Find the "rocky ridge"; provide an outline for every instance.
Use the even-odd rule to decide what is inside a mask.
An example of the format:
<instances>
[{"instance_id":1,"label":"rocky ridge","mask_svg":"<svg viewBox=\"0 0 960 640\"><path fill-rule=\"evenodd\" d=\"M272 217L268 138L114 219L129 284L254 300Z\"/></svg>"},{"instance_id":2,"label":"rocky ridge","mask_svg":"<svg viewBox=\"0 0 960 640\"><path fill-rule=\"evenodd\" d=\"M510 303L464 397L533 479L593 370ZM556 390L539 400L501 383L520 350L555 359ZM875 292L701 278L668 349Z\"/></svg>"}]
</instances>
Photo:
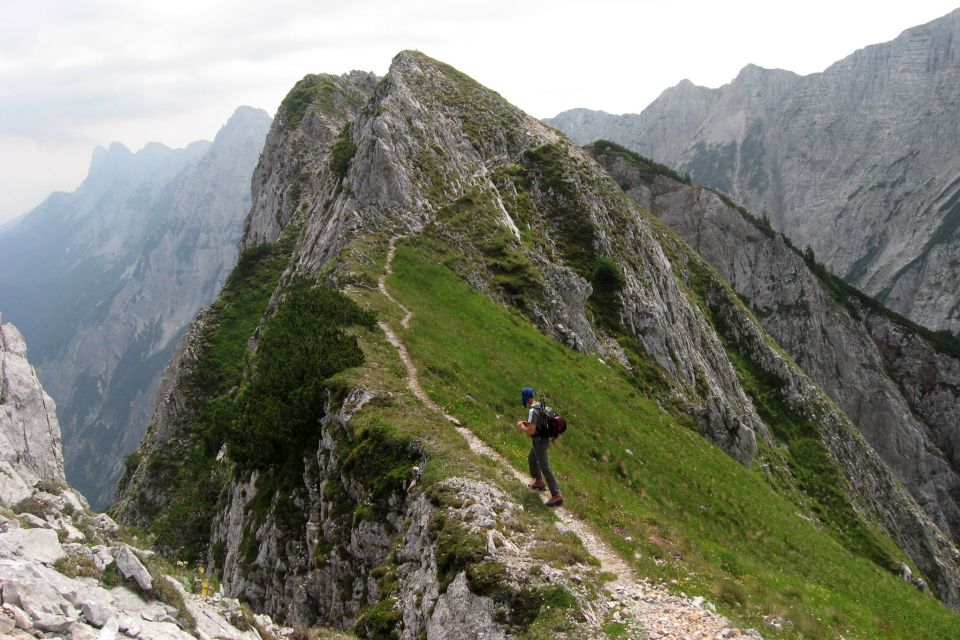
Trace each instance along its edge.
<instances>
[{"instance_id":1,"label":"rocky ridge","mask_svg":"<svg viewBox=\"0 0 960 640\"><path fill-rule=\"evenodd\" d=\"M452 82L469 82L451 70L416 54L404 53L396 58L390 74L376 85L372 76L354 73L344 77L314 76L298 84L291 95L317 86L323 97L300 114L282 106L254 178L255 195L242 246L251 248L264 241L276 241L297 219L301 220L290 269L315 274L352 239L382 224L417 232L432 220L434 206L425 198L434 162L481 181L489 171L468 138L454 126L455 110L445 117L450 124L423 132L424 113L439 114L438 105L420 103L441 98L431 91L453 91ZM335 487L342 486L350 503L362 504L370 487L342 468L353 445L349 418L378 393L356 387L342 404L328 406L316 455L306 458L300 506L307 523L304 538L291 537L275 513L256 521L251 504L265 478L256 474L229 486L226 499L213 524L209 562L231 593L241 594L258 608L296 624L319 618L345 627L365 624L361 613L376 603L380 594L376 575L396 541L409 539L396 574L410 577L401 592L421 595L422 606L401 609L405 632L414 638L421 628L452 634L458 617L430 617L427 611L474 611L477 620L489 619L489 601L470 599L468 591L457 596L457 604L440 605L448 596L437 593L434 541L423 533L438 508L419 495L391 497L383 521L353 523L340 521ZM153 450L174 447L196 415L182 389L202 351L205 319L203 314L182 342L161 387L159 408L139 454L147 462ZM569 268L559 268L546 261L541 266L555 282L552 296L564 304L539 306L538 322L562 339L583 349L596 349L600 343L586 319L582 306L590 286ZM142 464L124 480L118 512L125 521L146 524L168 497L151 479L148 464ZM758 424L741 392L739 410L729 410L716 422L717 436L747 463L756 445L749 424ZM555 134L499 100L494 106L531 129L516 140L491 141L516 157L539 143L559 141ZM669 329L667 315L658 308L649 332L651 344L691 334ZM337 143L355 145L354 156L344 177L328 170ZM680 344L656 349L673 368L669 353L684 348ZM721 385L737 386L732 371L721 369ZM440 145L422 137L439 133L446 137ZM503 208L500 219L516 231L516 226ZM409 157L419 155L418 166L411 171ZM709 425L710 408L703 406L704 424ZM692 308L682 308L696 325ZM722 414L724 402L711 405ZM657 269L669 269L662 257ZM684 375L694 378L694 364ZM355 587L344 593L345 580ZM700 366L714 366L705 358ZM516 588L532 588L523 581Z\"/></svg>"},{"instance_id":2,"label":"rocky ridge","mask_svg":"<svg viewBox=\"0 0 960 640\"><path fill-rule=\"evenodd\" d=\"M957 472L952 443L957 438L955 416L957 359L938 350L908 326L908 322L847 292L830 291L822 273L818 276L785 237L714 191L683 183L664 167L658 167L624 149L601 142L588 147L627 193L673 229L722 275L775 339L843 411L843 418L851 421L941 531L956 542ZM860 466L869 457L837 449L838 440L827 438L838 459L853 479L865 475ZM951 563L960 558L956 545L942 540L937 543ZM908 356L900 345L909 342L914 347ZM873 507L885 512L888 506L876 501ZM897 518L888 518L888 526L898 528ZM899 369L894 373L893 358L897 358ZM907 538L900 536L901 544L909 545Z\"/></svg>"},{"instance_id":3,"label":"rocky ridge","mask_svg":"<svg viewBox=\"0 0 960 640\"><path fill-rule=\"evenodd\" d=\"M719 189L759 215L764 215L800 247L810 246L831 270L896 311L931 329L960 330L960 281L956 267L960 251L957 230L960 168L955 151L960 143L956 38L960 32L960 10L908 30L892 41L861 49L819 73L804 76L747 65L731 83L712 90L685 81L666 91L639 115L614 116L582 109L567 112L547 121L582 144L598 139L611 140L693 176L695 182Z\"/></svg>"},{"instance_id":4,"label":"rocky ridge","mask_svg":"<svg viewBox=\"0 0 960 640\"><path fill-rule=\"evenodd\" d=\"M124 467L124 457L134 449L142 437L153 408L159 377L182 333L197 311L212 300L236 259L236 245L249 202L249 181L271 119L263 111L241 106L211 142L201 141L176 150L153 142L134 154L118 143L94 152L88 177L74 193L57 193L0 235L0 303L7 318L25 328L40 379L57 400L67 475L75 486L102 508L112 502L114 486Z\"/></svg>"},{"instance_id":5,"label":"rocky ridge","mask_svg":"<svg viewBox=\"0 0 960 640\"><path fill-rule=\"evenodd\" d=\"M650 167L648 163L623 149L599 143L589 147L626 192L675 231L725 278L776 340L817 384L837 403L937 525L955 541L960 539L960 506L956 500L960 479L954 445L960 437L956 412L958 358L942 352L893 315L863 303L851 293L832 291L788 241L758 220L709 189L687 185ZM908 341L913 349L903 349Z\"/></svg>"},{"instance_id":6,"label":"rocky ridge","mask_svg":"<svg viewBox=\"0 0 960 640\"><path fill-rule=\"evenodd\" d=\"M261 321L243 340L258 358L259 343L299 275L334 284L391 318L388 299L376 289L394 236L432 236L464 255L456 269L474 288L503 303L516 306L545 332L576 349L632 364L639 355L655 363L672 400L695 417L693 427L744 465L753 464L762 446L778 451L775 436L759 415L728 355L729 345L779 381L791 410L816 422L857 512L881 523L903 545L944 601L957 605L960 570L950 545L832 402L783 353L727 287L684 243L637 207L583 151L453 69L412 51L397 55L387 76L375 83L370 75L312 76L299 83L281 106L253 185L272 185L255 197L243 245L251 252L263 242L290 243L290 259ZM494 549L524 548L511 534L513 482L484 481L455 473L430 483L419 477L437 433L413 442L377 441L369 423L387 412L390 420L413 414L415 423L434 425L438 417L407 389L407 376L397 371L399 346L381 332L358 330L368 363L344 378L346 387L326 396L316 436L288 460L254 472L236 466L221 440L202 443L210 457L220 450L207 481L223 487L225 499L211 507L207 563L232 592L285 621L317 620L368 635L386 627L406 637L454 637L464 623L456 612L469 612L475 637L515 636L525 621L508 603L514 594L542 593L548 582L564 587L591 625L591 602L580 585L590 581L589 561L548 577L515 574L485 544L477 563L449 564L450 532L492 533ZM163 452L196 451L195 425L205 408L190 382L205 357L207 328L221 320L212 312L202 314L185 337L165 376L159 406L137 455L141 462L124 476L118 514L123 521L145 524L172 508L171 477L160 463ZM486 593L469 568L489 562L510 574L503 592ZM622 285L594 298L593 273L605 264L604 257L621 268ZM357 467L370 448L403 453L403 460ZM285 476L279 465L288 463L297 471Z\"/></svg>"}]
</instances>

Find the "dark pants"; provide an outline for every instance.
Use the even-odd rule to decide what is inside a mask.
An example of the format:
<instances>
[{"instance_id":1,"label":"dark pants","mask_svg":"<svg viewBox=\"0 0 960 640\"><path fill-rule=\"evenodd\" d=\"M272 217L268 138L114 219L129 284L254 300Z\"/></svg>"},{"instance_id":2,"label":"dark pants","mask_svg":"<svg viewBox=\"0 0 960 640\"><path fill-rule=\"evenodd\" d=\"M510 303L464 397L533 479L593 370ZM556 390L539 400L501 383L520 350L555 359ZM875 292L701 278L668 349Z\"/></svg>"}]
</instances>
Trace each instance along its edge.
<instances>
[{"instance_id":1,"label":"dark pants","mask_svg":"<svg viewBox=\"0 0 960 640\"><path fill-rule=\"evenodd\" d=\"M529 469L531 475L535 480L540 481L546 478L546 483L552 493L556 494L560 492L558 484L550 468L548 457L549 437L535 436L531 438L532 442L532 446L528 458Z\"/></svg>"}]
</instances>

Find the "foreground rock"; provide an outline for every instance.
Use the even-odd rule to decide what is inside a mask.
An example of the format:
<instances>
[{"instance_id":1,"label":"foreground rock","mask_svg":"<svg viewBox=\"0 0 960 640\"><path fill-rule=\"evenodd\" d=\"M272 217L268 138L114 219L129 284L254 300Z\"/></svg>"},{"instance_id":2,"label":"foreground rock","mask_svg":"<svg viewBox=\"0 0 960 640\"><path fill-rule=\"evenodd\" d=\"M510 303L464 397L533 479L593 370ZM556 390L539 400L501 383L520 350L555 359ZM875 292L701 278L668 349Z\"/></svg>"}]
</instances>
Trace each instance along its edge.
<instances>
[{"instance_id":1,"label":"foreground rock","mask_svg":"<svg viewBox=\"0 0 960 640\"><path fill-rule=\"evenodd\" d=\"M27 349L22 334L11 324L3 324L0 315L0 502L13 504L31 495L33 486L40 481L55 484L65 484L64 466L61 448L61 435L53 401L43 390L32 366L27 360Z\"/></svg>"},{"instance_id":2,"label":"foreground rock","mask_svg":"<svg viewBox=\"0 0 960 640\"><path fill-rule=\"evenodd\" d=\"M3 508L0 523L0 636L12 638L69 638L73 640L126 637L147 640L178 640L198 637L261 640L267 632L276 637L289 636L294 630L276 626L263 615L256 619L235 600L216 595L194 594L191 589L204 584L183 571L176 577L164 575L152 552L131 547L116 537L119 529L109 516L82 511L64 512L57 507L59 496L37 490L28 504L48 505L42 516ZM59 542L81 529L84 542Z\"/></svg>"},{"instance_id":3,"label":"foreground rock","mask_svg":"<svg viewBox=\"0 0 960 640\"><path fill-rule=\"evenodd\" d=\"M131 546L121 539L122 530L108 515L92 513L82 495L65 484L59 429L53 407L26 358L26 345L17 330L10 324L0 326L0 379L3 402L0 406L0 550L0 638L68 638L72 640L113 640L124 637L146 640L176 640L197 637L260 640L267 634L284 638L293 630L277 627L265 616L255 619L234 600L214 595L210 583L184 569L165 575L169 567L152 552ZM130 537L135 546L146 543Z\"/></svg>"}]
</instances>

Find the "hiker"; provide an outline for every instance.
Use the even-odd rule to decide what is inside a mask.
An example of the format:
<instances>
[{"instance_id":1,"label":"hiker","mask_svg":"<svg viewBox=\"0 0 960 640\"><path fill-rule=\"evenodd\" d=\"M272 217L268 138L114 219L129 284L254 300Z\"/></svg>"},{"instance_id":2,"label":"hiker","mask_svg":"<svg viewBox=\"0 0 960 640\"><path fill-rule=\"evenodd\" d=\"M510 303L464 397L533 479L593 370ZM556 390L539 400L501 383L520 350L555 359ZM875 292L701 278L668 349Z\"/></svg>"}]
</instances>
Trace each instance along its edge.
<instances>
[{"instance_id":1,"label":"hiker","mask_svg":"<svg viewBox=\"0 0 960 640\"><path fill-rule=\"evenodd\" d=\"M550 507L560 506L563 502L563 498L556 480L550 468L548 457L549 437L547 433L546 421L540 403L535 403L535 391L529 387L525 387L520 390L523 407L529 409L527 421L516 422L517 428L532 438L532 445L528 458L529 468L533 481L528 486L532 489L543 492L548 486L552 496L545 504ZM542 479L546 478L546 486Z\"/></svg>"}]
</instances>

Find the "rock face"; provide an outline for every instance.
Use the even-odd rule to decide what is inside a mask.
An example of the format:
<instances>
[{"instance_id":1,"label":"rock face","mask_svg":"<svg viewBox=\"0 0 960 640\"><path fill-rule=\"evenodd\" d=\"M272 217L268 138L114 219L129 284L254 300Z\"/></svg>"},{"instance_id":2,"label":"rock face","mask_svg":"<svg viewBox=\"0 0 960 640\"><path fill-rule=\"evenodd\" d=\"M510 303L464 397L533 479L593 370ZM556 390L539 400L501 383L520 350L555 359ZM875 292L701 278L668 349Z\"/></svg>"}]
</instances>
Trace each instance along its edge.
<instances>
[{"instance_id":1,"label":"rock face","mask_svg":"<svg viewBox=\"0 0 960 640\"><path fill-rule=\"evenodd\" d=\"M253 201L241 246L253 251L264 242L290 253L269 301L241 338L241 350L255 359L299 276L357 291L372 289L393 237L418 235L459 248L458 273L478 291L520 310L546 333L578 350L618 360L659 388L708 440L748 467L765 451L785 452L774 423L764 423L733 361L748 362L758 377L774 380L787 412L810 422L855 516L880 523L905 550L945 603L960 607L960 556L842 412L774 341L716 272L665 226L650 217L581 149L452 68L415 52L402 52L382 80L367 74L307 77L284 99L253 180ZM353 425L392 405L412 411L421 403L404 404L406 388L389 387L395 361L379 361L377 374L364 369L364 381L328 394L309 443L266 468L244 468L222 432L201 427L250 381L242 376L212 392L197 386L232 296L201 314L184 337L164 377L157 409L132 468L123 477L117 512L122 521L141 524L194 516L175 495L178 487L210 486L212 494L189 542L208 550L206 559L230 592L292 624L315 620L370 635L387 628L406 638L462 637L465 610L478 638L509 635L512 615L451 572L444 540L449 525L474 536L489 531L493 550L518 549L514 565L491 552L489 560L507 570L530 561L519 540L495 525L518 515L494 486L455 475L420 492L415 472L428 457L425 444L369 441L376 430L357 431ZM404 455L401 466L360 462L381 449ZM531 588L531 571L510 572L510 589ZM936 385L923 390L931 405L947 402ZM572 576L559 571L545 580L573 584Z\"/></svg>"},{"instance_id":2,"label":"rock face","mask_svg":"<svg viewBox=\"0 0 960 640\"><path fill-rule=\"evenodd\" d=\"M109 504L126 456L142 438L152 409L160 374L182 333L197 311L212 300L236 259L235 247L249 203L249 181L271 119L265 112L241 106L211 142L197 142L177 151L152 142L135 155L119 144L95 151L88 178L73 194L55 194L0 236L0 302L7 317L26 329L41 380L58 401L68 478L97 505Z\"/></svg>"},{"instance_id":3,"label":"rock face","mask_svg":"<svg viewBox=\"0 0 960 640\"><path fill-rule=\"evenodd\" d=\"M686 185L666 175L642 175L643 160L613 153L602 145L591 146L600 161L627 192L679 234L727 280L779 344L842 409L941 530L955 540L960 540L960 468L955 452L960 433L957 420L955 376L960 364L956 356L941 351L895 316L852 295L830 289L786 239L708 189Z\"/></svg>"},{"instance_id":4,"label":"rock face","mask_svg":"<svg viewBox=\"0 0 960 640\"><path fill-rule=\"evenodd\" d=\"M14 504L29 496L38 482L44 481L56 484L65 484L64 467L61 449L61 434L54 403L43 389L33 368L27 360L26 342L13 324L3 324L0 316L0 502Z\"/></svg>"},{"instance_id":5,"label":"rock face","mask_svg":"<svg viewBox=\"0 0 960 640\"><path fill-rule=\"evenodd\" d=\"M272 514L261 523L251 521L251 506L260 478L254 476L248 483L232 485L225 507L213 525L212 544L223 549L223 556L210 559L216 570L222 571L224 589L249 601L254 608L293 625L309 625L319 619L348 629L359 621L362 628L371 628L360 618L363 611L382 597L379 575L393 552L400 612L404 638L429 637L505 638L502 624L497 622L492 598L471 594L463 572L458 573L445 592L441 592L436 543L430 532L439 509L421 493L391 495L382 516L374 520L342 517L363 503L368 492L366 478L348 469L351 416L373 398L367 389L357 389L346 399L340 411L327 414L315 460L309 460L302 483L308 497L303 506L306 535L302 538L290 536L280 520L284 514ZM483 483L464 480L479 505L485 505L487 517L510 519L523 508L507 499L503 493ZM244 531L256 537L256 557L244 557ZM488 530L474 522L471 529L484 535L493 528L492 521ZM519 548L500 536L501 544ZM470 632L461 631L468 620ZM353 508L344 510L344 500ZM364 475L376 471L364 469Z\"/></svg>"},{"instance_id":6,"label":"rock face","mask_svg":"<svg viewBox=\"0 0 960 640\"><path fill-rule=\"evenodd\" d=\"M955 43L960 33L960 10L907 31L893 41L863 48L819 73L801 77L790 72L746 66L731 83L713 91L685 81L668 90L638 115L613 116L581 109L564 113L547 121L581 143L609 139L691 175L697 183L720 189L759 215L764 215L800 247L812 246L818 258L834 272L898 312L931 329L960 330L960 235L960 160L955 150L960 146L960 61Z\"/></svg>"},{"instance_id":7,"label":"rock face","mask_svg":"<svg viewBox=\"0 0 960 640\"><path fill-rule=\"evenodd\" d=\"M763 223L710 190L681 183L672 177L649 171L649 163L603 144L589 147L624 190L671 227L719 271L777 341L846 414L938 527L956 541L959 507L956 496L960 478L953 451L957 436L953 376L959 361L956 357L938 350L903 319L845 290L838 291L814 272L797 249ZM854 476L859 461L848 456ZM907 356L902 345L908 341L914 348ZM892 365L892 356L899 362L899 371Z\"/></svg>"}]
</instances>

